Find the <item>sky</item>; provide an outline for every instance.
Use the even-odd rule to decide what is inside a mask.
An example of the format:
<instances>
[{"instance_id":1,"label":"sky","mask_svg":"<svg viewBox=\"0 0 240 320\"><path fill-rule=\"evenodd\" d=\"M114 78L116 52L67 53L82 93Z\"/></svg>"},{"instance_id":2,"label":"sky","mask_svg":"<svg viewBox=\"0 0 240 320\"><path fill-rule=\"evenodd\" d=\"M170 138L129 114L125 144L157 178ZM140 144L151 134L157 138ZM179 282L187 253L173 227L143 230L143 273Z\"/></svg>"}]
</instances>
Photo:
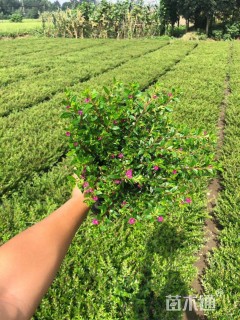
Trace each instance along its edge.
<instances>
[{"instance_id":1,"label":"sky","mask_svg":"<svg viewBox=\"0 0 240 320\"><path fill-rule=\"evenodd\" d=\"M63 4L64 2L68 2L71 0L58 0L60 4ZM149 0L145 0L144 3L150 3L155 1L153 0L154 1ZM51 3L52 1L52 3L56 0L50 0ZM114 0L109 0L110 2L114 2ZM156 3L158 2L157 0Z\"/></svg>"},{"instance_id":2,"label":"sky","mask_svg":"<svg viewBox=\"0 0 240 320\"><path fill-rule=\"evenodd\" d=\"M68 2L68 0L58 0L60 4L63 4L64 2ZM53 3L55 1L56 0L51 0L49 1Z\"/></svg>"}]
</instances>

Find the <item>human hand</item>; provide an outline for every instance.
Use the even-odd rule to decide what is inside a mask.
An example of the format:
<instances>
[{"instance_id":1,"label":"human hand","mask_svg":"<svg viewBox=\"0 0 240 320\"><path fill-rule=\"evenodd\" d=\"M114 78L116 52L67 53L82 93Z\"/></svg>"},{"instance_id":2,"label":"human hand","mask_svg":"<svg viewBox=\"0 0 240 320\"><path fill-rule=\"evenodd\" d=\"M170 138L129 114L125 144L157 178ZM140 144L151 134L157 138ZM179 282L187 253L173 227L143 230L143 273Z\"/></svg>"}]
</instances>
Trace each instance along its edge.
<instances>
[{"instance_id":1,"label":"human hand","mask_svg":"<svg viewBox=\"0 0 240 320\"><path fill-rule=\"evenodd\" d=\"M82 192L79 188L77 184L79 181L80 180L76 174L73 174L73 176L76 182L76 184L72 191L72 198L76 199L80 199L78 200L82 202L84 201L84 193L82 193Z\"/></svg>"}]
</instances>

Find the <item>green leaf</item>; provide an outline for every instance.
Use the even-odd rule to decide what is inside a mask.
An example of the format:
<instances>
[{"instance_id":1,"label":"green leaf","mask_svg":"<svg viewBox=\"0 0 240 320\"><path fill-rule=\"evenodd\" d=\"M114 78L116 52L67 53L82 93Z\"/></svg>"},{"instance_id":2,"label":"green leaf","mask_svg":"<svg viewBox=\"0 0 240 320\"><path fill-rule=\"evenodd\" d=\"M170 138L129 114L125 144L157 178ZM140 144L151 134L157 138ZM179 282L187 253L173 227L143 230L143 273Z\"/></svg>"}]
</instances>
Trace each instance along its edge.
<instances>
[{"instance_id":1,"label":"green leaf","mask_svg":"<svg viewBox=\"0 0 240 320\"><path fill-rule=\"evenodd\" d=\"M72 114L68 112L66 112L60 115L62 116L59 117L64 118L71 118L72 116Z\"/></svg>"},{"instance_id":2,"label":"green leaf","mask_svg":"<svg viewBox=\"0 0 240 320\"><path fill-rule=\"evenodd\" d=\"M117 126L113 126L112 129L113 130L119 130L121 128Z\"/></svg>"},{"instance_id":3,"label":"green leaf","mask_svg":"<svg viewBox=\"0 0 240 320\"><path fill-rule=\"evenodd\" d=\"M104 91L109 95L110 93L109 89L107 87L103 86Z\"/></svg>"}]
</instances>

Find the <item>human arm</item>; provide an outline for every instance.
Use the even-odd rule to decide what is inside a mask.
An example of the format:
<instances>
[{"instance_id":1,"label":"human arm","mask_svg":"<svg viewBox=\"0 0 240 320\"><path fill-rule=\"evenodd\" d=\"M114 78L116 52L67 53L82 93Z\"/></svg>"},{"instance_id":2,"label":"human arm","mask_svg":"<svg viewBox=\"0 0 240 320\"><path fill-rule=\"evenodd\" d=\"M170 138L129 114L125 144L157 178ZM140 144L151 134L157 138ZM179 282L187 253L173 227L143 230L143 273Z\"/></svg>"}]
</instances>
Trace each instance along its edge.
<instances>
[{"instance_id":1,"label":"human arm","mask_svg":"<svg viewBox=\"0 0 240 320\"><path fill-rule=\"evenodd\" d=\"M26 320L31 318L39 304L52 282L65 256L73 238L76 232L86 216L89 209L84 202L84 196L78 188L74 188L72 198L46 218L27 229L14 237L0 247L0 320Z\"/></svg>"}]
</instances>

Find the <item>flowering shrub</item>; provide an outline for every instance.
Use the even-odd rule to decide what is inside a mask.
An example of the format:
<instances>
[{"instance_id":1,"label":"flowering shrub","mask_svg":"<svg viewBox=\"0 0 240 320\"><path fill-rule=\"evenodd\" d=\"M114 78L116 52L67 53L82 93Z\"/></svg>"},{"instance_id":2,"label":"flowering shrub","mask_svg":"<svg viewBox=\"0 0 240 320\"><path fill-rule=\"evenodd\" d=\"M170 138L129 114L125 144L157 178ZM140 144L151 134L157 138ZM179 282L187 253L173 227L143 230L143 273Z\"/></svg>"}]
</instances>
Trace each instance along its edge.
<instances>
[{"instance_id":1,"label":"flowering shrub","mask_svg":"<svg viewBox=\"0 0 240 320\"><path fill-rule=\"evenodd\" d=\"M145 92L141 92L137 83L126 85L115 81L114 85L109 88L104 87L102 92L86 90L78 97L67 92L68 100L66 110L61 116L68 119L69 124L66 130L66 135L69 140L69 155L75 168L75 172L80 179L79 187L85 192L88 204L92 206L92 211L95 216L91 223L95 225L112 222L121 215L125 216L128 222L132 225L144 220L156 221L160 223L164 222L172 206L191 205L193 196L187 186L191 186L198 176L211 175L215 170L214 155L212 151L212 144L214 140L207 132L200 130L194 131L174 125L171 115L171 111L178 99L178 92L174 89L170 92L163 90L160 84L156 84L152 89Z\"/></svg>"}]
</instances>

